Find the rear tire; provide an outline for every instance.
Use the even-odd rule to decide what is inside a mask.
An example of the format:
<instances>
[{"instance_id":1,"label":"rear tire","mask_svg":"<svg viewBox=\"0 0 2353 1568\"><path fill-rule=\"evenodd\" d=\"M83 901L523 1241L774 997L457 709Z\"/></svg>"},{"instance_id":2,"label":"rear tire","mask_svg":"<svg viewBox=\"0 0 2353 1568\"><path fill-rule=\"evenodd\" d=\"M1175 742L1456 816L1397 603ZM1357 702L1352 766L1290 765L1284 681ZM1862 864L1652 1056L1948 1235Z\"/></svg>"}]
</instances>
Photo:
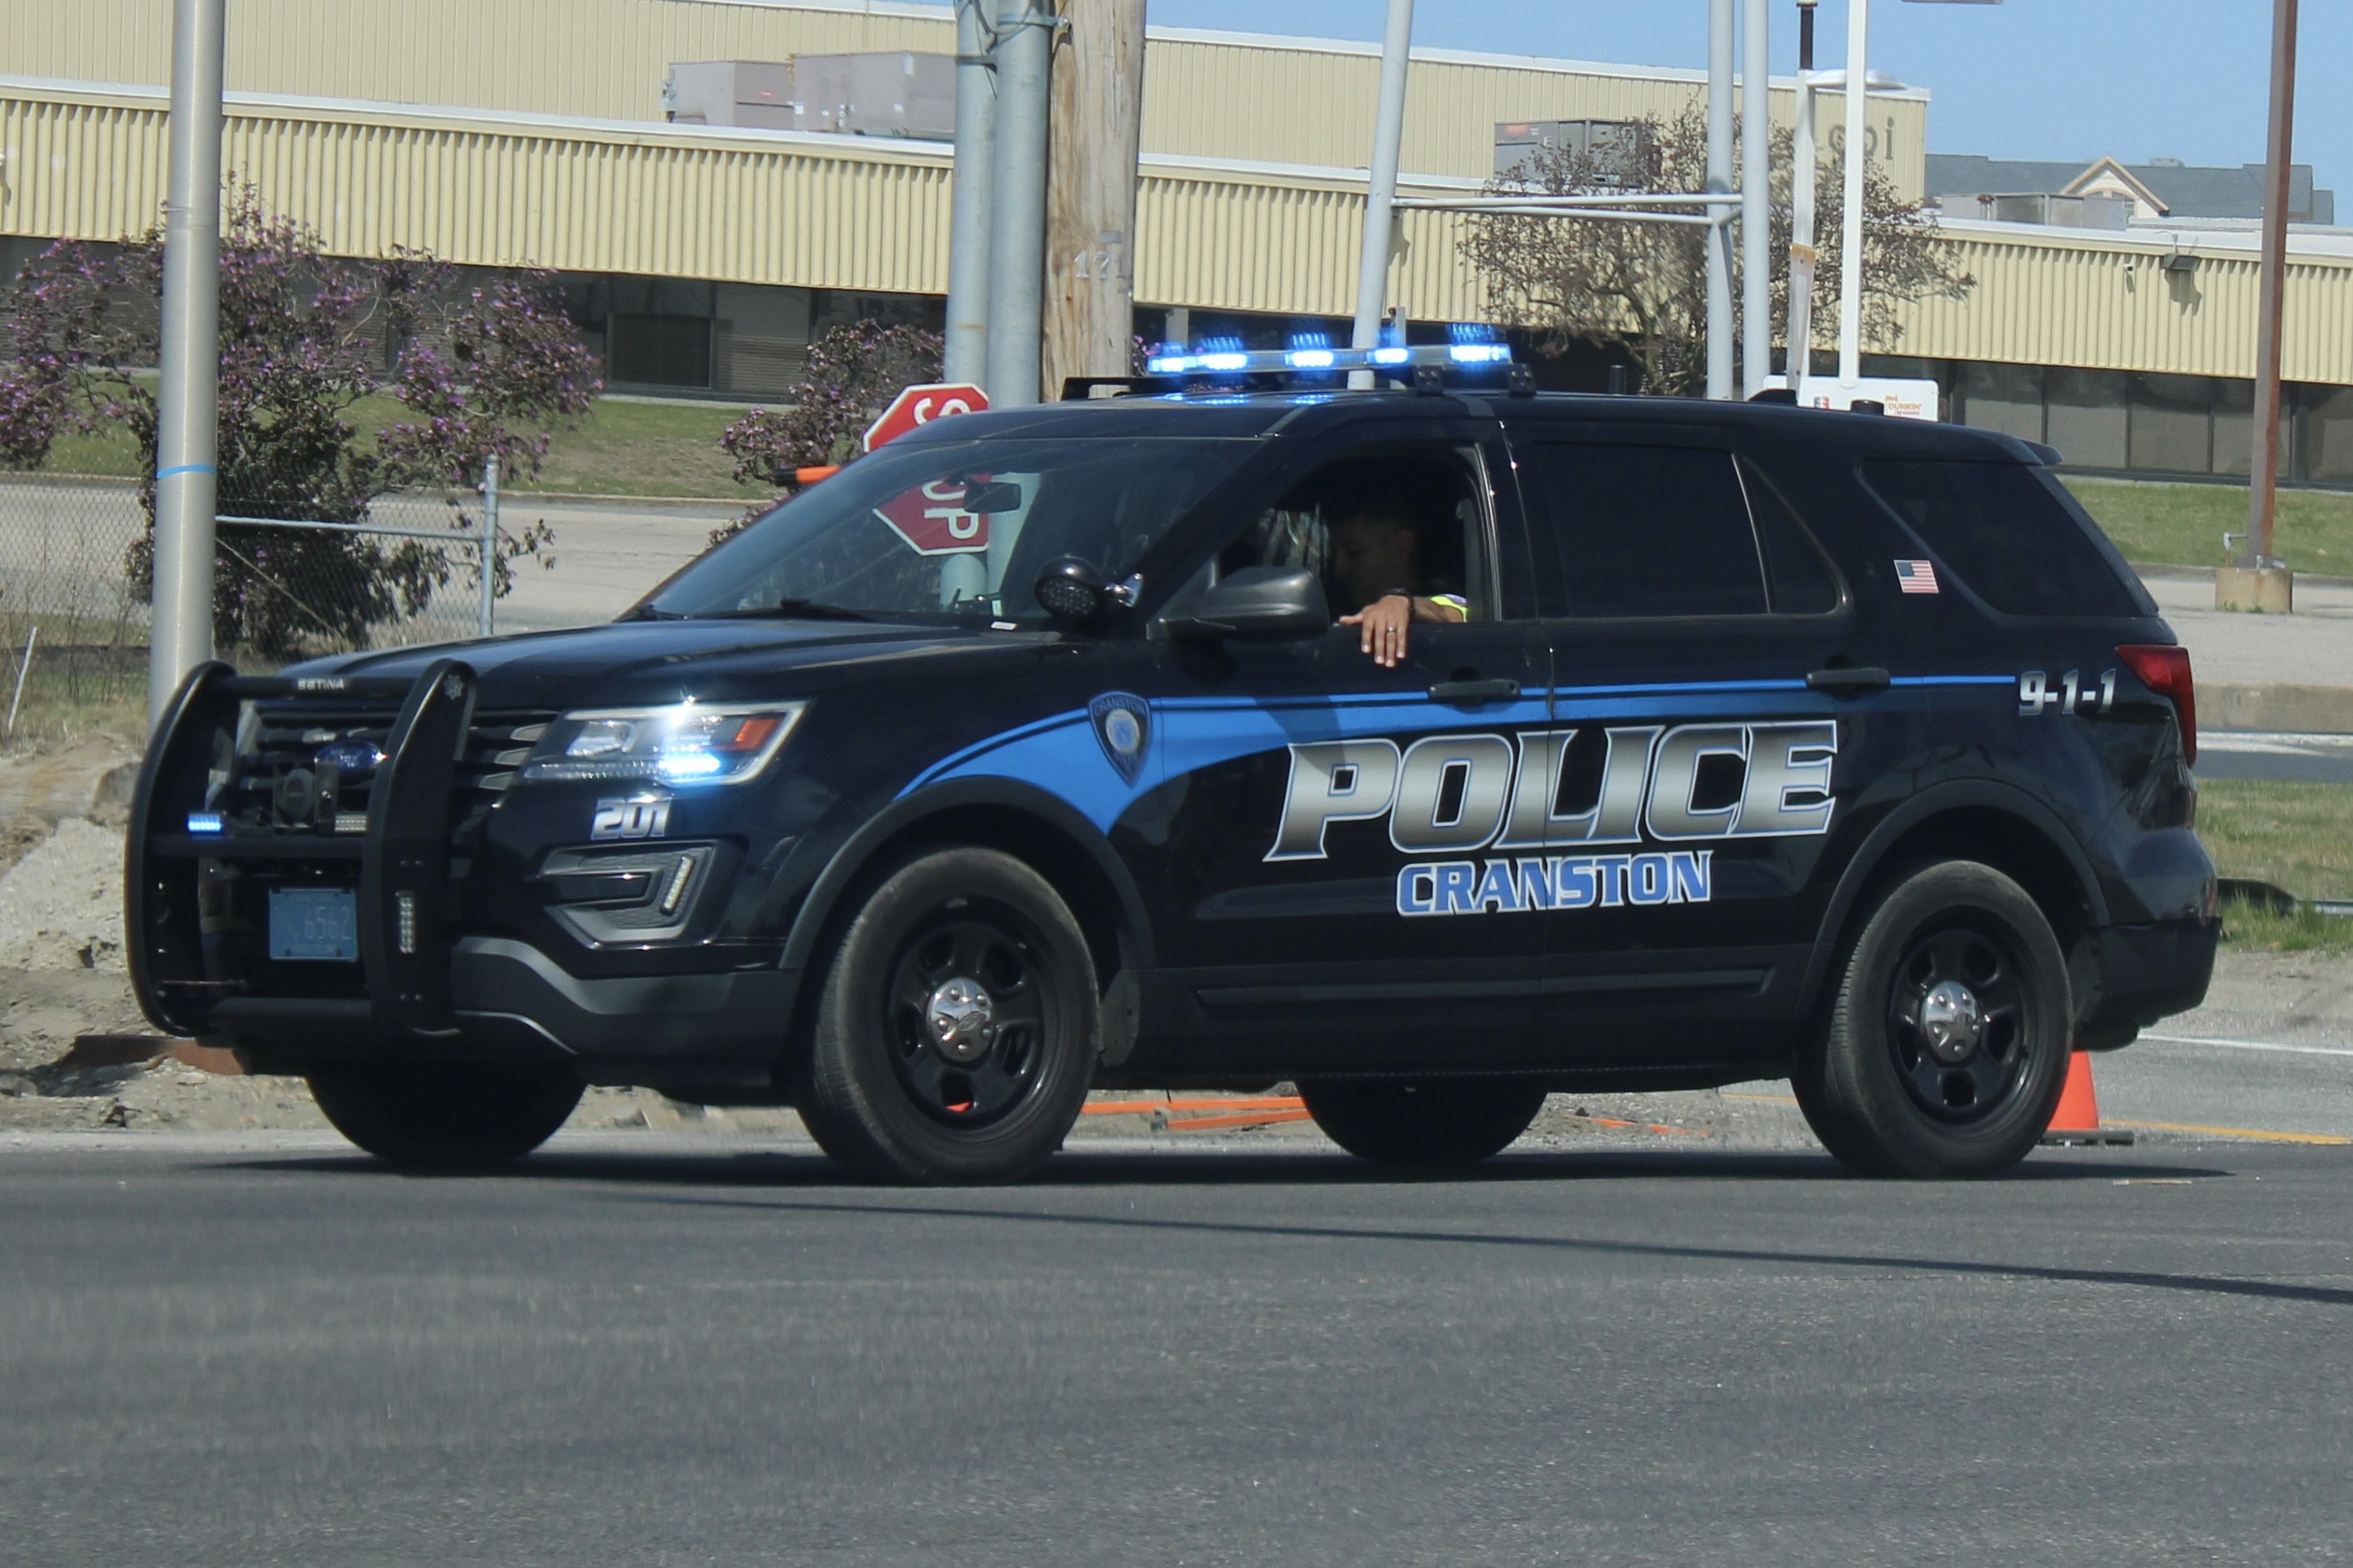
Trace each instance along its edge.
<instances>
[{"instance_id":1,"label":"rear tire","mask_svg":"<svg viewBox=\"0 0 2353 1568\"><path fill-rule=\"evenodd\" d=\"M1052 886L1025 863L997 850L962 847L921 855L884 877L859 910L836 951L818 1003L809 1047L797 1067L796 1106L820 1147L849 1173L865 1180L936 1184L1004 1183L1027 1175L1057 1150L1076 1121L1092 1079L1100 995L1091 953L1077 922Z\"/></svg>"},{"instance_id":2,"label":"rear tire","mask_svg":"<svg viewBox=\"0 0 2353 1568\"><path fill-rule=\"evenodd\" d=\"M1388 1164L1465 1165L1485 1160L1509 1145L1525 1131L1541 1110L1546 1095L1543 1087L1510 1079L1437 1079L1415 1081L1347 1080L1301 1083L1300 1093L1316 1125L1336 1144L1363 1159Z\"/></svg>"},{"instance_id":3,"label":"rear tire","mask_svg":"<svg viewBox=\"0 0 2353 1568\"><path fill-rule=\"evenodd\" d=\"M1978 1178L2007 1172L2035 1147L2053 1114L2065 1079L2073 1013L2064 956L2042 911L2015 881L1982 863L1950 861L1929 865L1899 882L1877 903L1848 952L1823 1037L1802 1053L1793 1080L1800 1108L1825 1148L1857 1173L1918 1178Z\"/></svg>"},{"instance_id":4,"label":"rear tire","mask_svg":"<svg viewBox=\"0 0 2353 1568\"><path fill-rule=\"evenodd\" d=\"M504 1068L341 1068L313 1073L307 1079L315 1100L332 1126L361 1149L403 1170L442 1173L494 1170L518 1160L539 1146L563 1124L581 1098L586 1085L568 1067Z\"/></svg>"}]
</instances>

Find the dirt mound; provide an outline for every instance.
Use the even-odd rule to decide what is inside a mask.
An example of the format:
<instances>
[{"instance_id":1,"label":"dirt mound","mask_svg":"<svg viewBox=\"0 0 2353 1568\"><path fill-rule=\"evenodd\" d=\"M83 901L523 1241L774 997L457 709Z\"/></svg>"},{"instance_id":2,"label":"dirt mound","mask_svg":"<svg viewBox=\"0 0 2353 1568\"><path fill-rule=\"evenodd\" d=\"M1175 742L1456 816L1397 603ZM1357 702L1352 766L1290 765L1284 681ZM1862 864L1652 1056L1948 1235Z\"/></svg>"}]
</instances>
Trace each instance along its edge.
<instances>
[{"instance_id":1,"label":"dirt mound","mask_svg":"<svg viewBox=\"0 0 2353 1568\"><path fill-rule=\"evenodd\" d=\"M121 833L79 818L66 818L0 878L0 969L35 970L85 969L121 971L124 968L122 919L123 841Z\"/></svg>"}]
</instances>

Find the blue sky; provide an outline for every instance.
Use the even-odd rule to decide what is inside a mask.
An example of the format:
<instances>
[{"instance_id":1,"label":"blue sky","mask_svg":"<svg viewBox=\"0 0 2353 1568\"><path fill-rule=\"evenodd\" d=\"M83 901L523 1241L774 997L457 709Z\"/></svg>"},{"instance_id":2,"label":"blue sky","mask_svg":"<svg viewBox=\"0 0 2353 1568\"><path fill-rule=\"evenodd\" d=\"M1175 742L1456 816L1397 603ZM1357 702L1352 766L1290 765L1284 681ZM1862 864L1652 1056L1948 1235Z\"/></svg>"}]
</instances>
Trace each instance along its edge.
<instances>
[{"instance_id":1,"label":"blue sky","mask_svg":"<svg viewBox=\"0 0 2353 1568\"><path fill-rule=\"evenodd\" d=\"M2271 5L2268 0L2006 0L1999 5L1918 4L1877 0L1872 10L1872 66L1934 91L1928 133L1932 151L2050 159L2179 157L2189 163L2233 165L2263 158ZM1414 41L1425 46L1697 68L1705 64L1707 0L1419 0ZM2302 9L2296 161L2315 163L2319 183L2353 195L2353 98L2339 86L2353 68L2353 7L2339 0L2306 0ZM1147 0L1155 25L1378 39L1386 9L1383 0ZM1775 71L1795 69L1794 0L1772 0ZM1817 63L1842 64L1845 4L1823 0Z\"/></svg>"}]
</instances>

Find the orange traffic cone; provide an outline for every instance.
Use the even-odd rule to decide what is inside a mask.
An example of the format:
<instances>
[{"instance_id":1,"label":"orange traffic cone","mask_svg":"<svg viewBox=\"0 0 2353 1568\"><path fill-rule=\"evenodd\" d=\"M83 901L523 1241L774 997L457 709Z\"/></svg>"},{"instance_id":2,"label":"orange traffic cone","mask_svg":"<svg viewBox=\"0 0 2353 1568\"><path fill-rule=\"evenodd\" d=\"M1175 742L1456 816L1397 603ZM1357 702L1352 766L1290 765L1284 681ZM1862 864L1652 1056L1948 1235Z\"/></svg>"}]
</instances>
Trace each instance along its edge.
<instances>
[{"instance_id":1,"label":"orange traffic cone","mask_svg":"<svg viewBox=\"0 0 2353 1568\"><path fill-rule=\"evenodd\" d=\"M2089 1052L2080 1049L2072 1050L2066 1078L2057 1109L2041 1142L2046 1144L2069 1145L2129 1145L2134 1140L2129 1130L2102 1130Z\"/></svg>"}]
</instances>

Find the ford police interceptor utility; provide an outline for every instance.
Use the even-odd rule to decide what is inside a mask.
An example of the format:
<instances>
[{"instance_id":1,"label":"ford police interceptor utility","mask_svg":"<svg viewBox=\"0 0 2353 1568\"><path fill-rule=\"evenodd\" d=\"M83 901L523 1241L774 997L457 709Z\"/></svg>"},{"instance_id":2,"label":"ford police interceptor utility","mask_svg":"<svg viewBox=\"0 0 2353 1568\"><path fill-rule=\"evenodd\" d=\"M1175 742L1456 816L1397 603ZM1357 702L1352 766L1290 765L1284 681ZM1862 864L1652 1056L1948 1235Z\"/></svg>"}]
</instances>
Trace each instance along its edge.
<instances>
[{"instance_id":1,"label":"ford police interceptor utility","mask_svg":"<svg viewBox=\"0 0 2353 1568\"><path fill-rule=\"evenodd\" d=\"M2033 1147L2052 1112L2072 1045L2107 1049L2203 996L2217 938L2212 868L2192 833L2195 730L2188 658L2131 573L2048 470L2049 451L1981 431L1782 406L1446 390L1426 374L1409 389L1111 397L934 422L810 487L600 627L322 659L263 679L207 664L180 690L144 766L130 842L128 927L138 994L156 1025L233 1046L250 1071L305 1076L325 1114L363 1148L410 1167L494 1164L538 1145L592 1083L648 1085L688 1101L793 1105L834 1159L864 1177L955 1183L1017 1178L1059 1147L1091 1087L1297 1086L1319 1125L1374 1161L1474 1161L1508 1144L1552 1090L1692 1088L1788 1075L1823 1143L1858 1171L1939 1177L1999 1173ZM1409 539L1414 577L1393 591L1440 605L1392 664L1366 657L1333 565L1335 532L1369 507Z\"/></svg>"}]
</instances>

